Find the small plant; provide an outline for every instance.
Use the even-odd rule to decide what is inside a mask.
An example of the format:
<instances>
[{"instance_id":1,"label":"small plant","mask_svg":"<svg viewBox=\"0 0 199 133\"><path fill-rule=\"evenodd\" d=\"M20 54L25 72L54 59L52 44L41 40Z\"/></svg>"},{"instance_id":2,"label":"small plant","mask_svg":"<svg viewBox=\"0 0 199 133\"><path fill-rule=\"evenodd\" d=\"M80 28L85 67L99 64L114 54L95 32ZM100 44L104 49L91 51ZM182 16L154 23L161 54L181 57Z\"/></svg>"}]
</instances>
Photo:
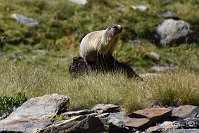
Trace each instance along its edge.
<instances>
[{"instance_id":1,"label":"small plant","mask_svg":"<svg viewBox=\"0 0 199 133\"><path fill-rule=\"evenodd\" d=\"M6 96L0 97L0 111L3 112L8 113L8 114L12 112L14 107L18 107L24 103L27 99L26 95L25 94L25 93L20 92L14 97L8 97Z\"/></svg>"},{"instance_id":2,"label":"small plant","mask_svg":"<svg viewBox=\"0 0 199 133\"><path fill-rule=\"evenodd\" d=\"M68 117L67 116L63 114L59 114L58 116L57 114L53 120L55 124L56 123L62 120L64 120Z\"/></svg>"}]
</instances>

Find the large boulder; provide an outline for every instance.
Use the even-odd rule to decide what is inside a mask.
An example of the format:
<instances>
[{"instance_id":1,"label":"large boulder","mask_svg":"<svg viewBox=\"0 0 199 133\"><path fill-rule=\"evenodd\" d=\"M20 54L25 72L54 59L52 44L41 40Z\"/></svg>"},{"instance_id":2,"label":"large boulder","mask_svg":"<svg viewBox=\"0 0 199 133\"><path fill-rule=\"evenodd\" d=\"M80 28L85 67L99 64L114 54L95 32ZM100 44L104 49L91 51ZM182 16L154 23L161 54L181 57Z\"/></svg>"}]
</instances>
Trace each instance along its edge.
<instances>
[{"instance_id":1,"label":"large boulder","mask_svg":"<svg viewBox=\"0 0 199 133\"><path fill-rule=\"evenodd\" d=\"M156 32L157 34L156 39L157 43L161 45L161 46L165 46L173 43L181 43L185 41L192 32L191 28L190 30L190 25L186 22L182 20L175 20L171 19L167 19L165 20L157 27L156 28Z\"/></svg>"},{"instance_id":2,"label":"large boulder","mask_svg":"<svg viewBox=\"0 0 199 133\"><path fill-rule=\"evenodd\" d=\"M0 132L25 132L29 133L38 131L39 130L43 129L53 123L53 118L59 113L63 112L66 108L67 105L69 101L69 99L65 96L63 95L54 94L50 95L46 95L39 97L32 98L27 101L14 111L6 118L0 121Z\"/></svg>"}]
</instances>

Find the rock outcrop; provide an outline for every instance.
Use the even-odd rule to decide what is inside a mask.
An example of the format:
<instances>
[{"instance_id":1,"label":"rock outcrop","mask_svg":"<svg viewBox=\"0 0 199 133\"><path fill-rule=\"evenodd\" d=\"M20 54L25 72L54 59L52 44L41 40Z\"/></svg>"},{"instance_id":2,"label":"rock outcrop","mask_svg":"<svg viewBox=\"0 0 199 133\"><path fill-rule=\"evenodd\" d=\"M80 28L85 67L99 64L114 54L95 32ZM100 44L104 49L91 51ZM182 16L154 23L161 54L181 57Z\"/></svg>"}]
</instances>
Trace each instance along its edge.
<instances>
[{"instance_id":1,"label":"rock outcrop","mask_svg":"<svg viewBox=\"0 0 199 133\"><path fill-rule=\"evenodd\" d=\"M92 71L110 72L114 73L116 72L120 72L127 76L129 78L136 78L141 79L134 71L130 65L126 63L120 62L112 57L114 56L108 56L100 55L96 58L98 58L96 62L88 62L84 61L84 59L80 57L75 57L73 58L73 62L70 66L69 68L69 72L73 77L77 77L81 75L88 74Z\"/></svg>"}]
</instances>

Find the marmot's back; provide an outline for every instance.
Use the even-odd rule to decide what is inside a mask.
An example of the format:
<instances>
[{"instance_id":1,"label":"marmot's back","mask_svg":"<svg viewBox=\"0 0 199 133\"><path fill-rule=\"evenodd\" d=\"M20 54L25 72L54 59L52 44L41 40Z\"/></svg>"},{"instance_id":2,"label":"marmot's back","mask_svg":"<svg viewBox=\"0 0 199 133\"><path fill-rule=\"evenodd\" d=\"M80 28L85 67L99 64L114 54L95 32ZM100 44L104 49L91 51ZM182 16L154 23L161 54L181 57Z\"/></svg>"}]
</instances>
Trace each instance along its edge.
<instances>
[{"instance_id":1,"label":"marmot's back","mask_svg":"<svg viewBox=\"0 0 199 133\"><path fill-rule=\"evenodd\" d=\"M115 25L117 26L110 27L105 30L95 31L88 34L83 38L80 44L80 56L85 59L91 61L95 61L97 56L97 54L103 54L105 55L110 53L111 55L114 50L118 39L119 32L120 33L121 33L122 27L119 25Z\"/></svg>"}]
</instances>

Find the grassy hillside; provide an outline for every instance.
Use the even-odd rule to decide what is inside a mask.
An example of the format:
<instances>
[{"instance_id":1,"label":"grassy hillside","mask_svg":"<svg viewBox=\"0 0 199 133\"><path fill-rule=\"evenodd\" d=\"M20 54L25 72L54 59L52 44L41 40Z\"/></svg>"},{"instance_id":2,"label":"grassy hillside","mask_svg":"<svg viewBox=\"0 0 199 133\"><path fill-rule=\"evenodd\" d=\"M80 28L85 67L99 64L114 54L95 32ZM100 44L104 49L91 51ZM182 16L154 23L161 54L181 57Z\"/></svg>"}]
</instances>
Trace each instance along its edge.
<instances>
[{"instance_id":1,"label":"grassy hillside","mask_svg":"<svg viewBox=\"0 0 199 133\"><path fill-rule=\"evenodd\" d=\"M167 11L171 11L177 13L180 18L191 24L193 30L199 30L199 2L196 0L168 0L164 1L150 0L145 1L135 0L99 0L88 0L87 5L80 5L64 0L0 0L0 36L7 36L2 42L4 47L0 49L0 55L4 55L0 60L0 96L13 96L19 92L25 92L29 98L35 96L42 95L48 93L60 93L68 95L71 99L71 108L79 108L90 107L96 103L100 102L121 104L128 110L132 110L153 104L166 105L191 104L198 105L198 85L199 59L199 43L185 43L179 46L165 47L159 47L155 46L153 40L155 27L163 21L161 14ZM120 74L110 75L97 74L76 79L71 79L68 73L68 69L73 57L78 55L79 45L80 41L84 35L92 31L104 29L113 24L118 24L123 25L124 29L114 55L118 60L126 62L132 65L137 73L143 73L150 72L150 68L155 65L172 66L178 66L181 70L176 73L169 73L162 77L155 79L148 79L144 82L129 80ZM40 27L36 28L25 26L19 23L10 16L14 13L21 14L34 19L39 22ZM142 12L133 10L131 6L143 4L149 7L148 11ZM160 61L155 61L146 56L152 51L160 54ZM128 40L138 40L144 42L143 46L132 45Z\"/></svg>"}]
</instances>

